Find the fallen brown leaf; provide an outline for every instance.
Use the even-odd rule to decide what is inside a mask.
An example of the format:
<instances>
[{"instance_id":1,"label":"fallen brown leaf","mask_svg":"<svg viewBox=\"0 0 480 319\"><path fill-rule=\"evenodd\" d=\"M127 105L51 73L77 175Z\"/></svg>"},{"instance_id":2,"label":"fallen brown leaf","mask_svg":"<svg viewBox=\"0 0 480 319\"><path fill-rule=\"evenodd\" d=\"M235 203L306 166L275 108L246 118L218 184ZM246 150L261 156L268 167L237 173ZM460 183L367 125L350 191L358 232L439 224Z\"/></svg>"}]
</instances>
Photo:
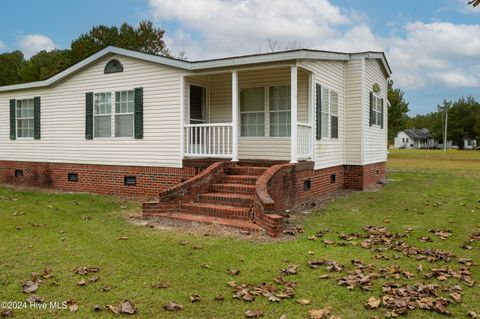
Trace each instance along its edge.
<instances>
[{"instance_id":1,"label":"fallen brown leaf","mask_svg":"<svg viewBox=\"0 0 480 319\"><path fill-rule=\"evenodd\" d=\"M35 294L30 296L25 300L29 303L43 303L45 299L40 296Z\"/></svg>"},{"instance_id":2,"label":"fallen brown leaf","mask_svg":"<svg viewBox=\"0 0 480 319\"><path fill-rule=\"evenodd\" d=\"M311 303L311 301L307 299L301 299L297 300L297 303L301 305L307 305Z\"/></svg>"},{"instance_id":3,"label":"fallen brown leaf","mask_svg":"<svg viewBox=\"0 0 480 319\"><path fill-rule=\"evenodd\" d=\"M183 307L183 306L179 304L174 301L172 301L167 304L163 306L164 309L168 311L178 311L184 308Z\"/></svg>"},{"instance_id":4,"label":"fallen brown leaf","mask_svg":"<svg viewBox=\"0 0 480 319\"><path fill-rule=\"evenodd\" d=\"M125 300L121 303L120 307L120 311L121 313L130 314L134 314L136 311L135 305L131 302L129 300Z\"/></svg>"},{"instance_id":5,"label":"fallen brown leaf","mask_svg":"<svg viewBox=\"0 0 480 319\"><path fill-rule=\"evenodd\" d=\"M263 317L264 313L262 310L257 309L255 310L248 310L244 313L245 317L250 318L252 318Z\"/></svg>"},{"instance_id":6,"label":"fallen brown leaf","mask_svg":"<svg viewBox=\"0 0 480 319\"><path fill-rule=\"evenodd\" d=\"M374 309L378 308L381 302L381 300L379 299L377 299L373 296L371 296L368 300L366 305L364 306L368 309Z\"/></svg>"},{"instance_id":7,"label":"fallen brown leaf","mask_svg":"<svg viewBox=\"0 0 480 319\"><path fill-rule=\"evenodd\" d=\"M22 284L22 292L27 293L31 293L35 292L38 288L38 283L36 282L31 281L27 281Z\"/></svg>"},{"instance_id":8,"label":"fallen brown leaf","mask_svg":"<svg viewBox=\"0 0 480 319\"><path fill-rule=\"evenodd\" d=\"M328 318L326 317L330 314L332 307L330 306L326 306L326 307L316 310L312 310L308 311L309 318L312 319L317 319Z\"/></svg>"},{"instance_id":9,"label":"fallen brown leaf","mask_svg":"<svg viewBox=\"0 0 480 319\"><path fill-rule=\"evenodd\" d=\"M196 294L191 294L189 298L192 303L196 302L201 301L201 299L200 295Z\"/></svg>"}]
</instances>

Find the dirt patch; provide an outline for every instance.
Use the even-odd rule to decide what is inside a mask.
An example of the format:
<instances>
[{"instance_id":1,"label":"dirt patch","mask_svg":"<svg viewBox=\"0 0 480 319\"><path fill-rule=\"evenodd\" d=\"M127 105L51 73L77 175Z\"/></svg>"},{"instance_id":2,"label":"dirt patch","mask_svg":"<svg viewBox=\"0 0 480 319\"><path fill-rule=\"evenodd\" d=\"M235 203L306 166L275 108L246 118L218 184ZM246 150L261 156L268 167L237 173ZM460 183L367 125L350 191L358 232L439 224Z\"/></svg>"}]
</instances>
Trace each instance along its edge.
<instances>
[{"instance_id":1,"label":"dirt patch","mask_svg":"<svg viewBox=\"0 0 480 319\"><path fill-rule=\"evenodd\" d=\"M232 238L256 242L281 242L295 240L297 237L283 234L280 236L275 238L264 234L252 232L245 232L235 228L212 224L208 224L186 221L164 219L156 217L151 217L145 218L139 213L128 215L128 221L136 225L146 227L153 228L159 231L170 231L175 232L180 231L199 236L231 237Z\"/></svg>"}]
</instances>

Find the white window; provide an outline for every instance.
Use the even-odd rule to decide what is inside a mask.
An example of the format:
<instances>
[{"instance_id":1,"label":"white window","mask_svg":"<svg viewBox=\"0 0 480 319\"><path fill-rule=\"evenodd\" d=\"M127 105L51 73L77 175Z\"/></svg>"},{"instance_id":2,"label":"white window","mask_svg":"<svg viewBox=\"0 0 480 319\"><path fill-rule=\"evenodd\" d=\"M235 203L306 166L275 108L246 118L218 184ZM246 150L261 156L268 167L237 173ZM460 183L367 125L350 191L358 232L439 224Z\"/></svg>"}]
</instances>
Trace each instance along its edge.
<instances>
[{"instance_id":1,"label":"white window","mask_svg":"<svg viewBox=\"0 0 480 319\"><path fill-rule=\"evenodd\" d=\"M112 109L111 92L107 92L103 93L94 93L94 137L112 137L112 122L111 118L112 114Z\"/></svg>"},{"instance_id":2,"label":"white window","mask_svg":"<svg viewBox=\"0 0 480 319\"><path fill-rule=\"evenodd\" d=\"M17 130L17 136L20 138L34 138L34 99L25 99L23 100L16 100L16 108Z\"/></svg>"},{"instance_id":3,"label":"white window","mask_svg":"<svg viewBox=\"0 0 480 319\"><path fill-rule=\"evenodd\" d=\"M372 115L372 124L375 125L382 125L382 101L381 97L380 97L375 94L373 94L372 107L372 112L371 117Z\"/></svg>"},{"instance_id":4,"label":"white window","mask_svg":"<svg viewBox=\"0 0 480 319\"><path fill-rule=\"evenodd\" d=\"M327 138L338 139L338 101L339 103L338 93L325 87L322 87L321 96L321 134L321 138Z\"/></svg>"},{"instance_id":5,"label":"white window","mask_svg":"<svg viewBox=\"0 0 480 319\"><path fill-rule=\"evenodd\" d=\"M257 88L250 88L241 90L240 99L241 128L241 136L249 137L264 136L265 134L265 90L262 86Z\"/></svg>"},{"instance_id":6,"label":"white window","mask_svg":"<svg viewBox=\"0 0 480 319\"><path fill-rule=\"evenodd\" d=\"M115 93L115 137L134 137L134 90L129 91L123 91Z\"/></svg>"},{"instance_id":7,"label":"white window","mask_svg":"<svg viewBox=\"0 0 480 319\"><path fill-rule=\"evenodd\" d=\"M270 136L275 137L287 137L291 136L291 100L290 96L291 92L290 86L277 86L275 87L270 87L269 94L269 105L270 127Z\"/></svg>"},{"instance_id":8,"label":"white window","mask_svg":"<svg viewBox=\"0 0 480 319\"><path fill-rule=\"evenodd\" d=\"M98 138L107 137L134 137L134 93L133 89L128 91L94 93L94 137ZM113 103L116 106L113 108Z\"/></svg>"}]
</instances>

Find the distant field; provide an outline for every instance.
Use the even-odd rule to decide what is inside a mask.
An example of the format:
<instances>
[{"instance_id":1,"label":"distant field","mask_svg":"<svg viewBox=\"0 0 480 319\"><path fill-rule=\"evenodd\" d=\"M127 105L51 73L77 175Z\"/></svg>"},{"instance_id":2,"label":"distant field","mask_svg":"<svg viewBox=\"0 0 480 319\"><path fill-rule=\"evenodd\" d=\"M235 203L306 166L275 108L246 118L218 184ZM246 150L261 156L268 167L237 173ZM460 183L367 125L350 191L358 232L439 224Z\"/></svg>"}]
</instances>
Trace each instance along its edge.
<instances>
[{"instance_id":1,"label":"distant field","mask_svg":"<svg viewBox=\"0 0 480 319\"><path fill-rule=\"evenodd\" d=\"M388 159L388 163L387 165L389 169L428 170L443 170L447 169L462 170L467 170L472 173L476 174L480 174L480 151L447 150L446 154L443 150L418 150L406 149L404 150L390 149Z\"/></svg>"}]
</instances>

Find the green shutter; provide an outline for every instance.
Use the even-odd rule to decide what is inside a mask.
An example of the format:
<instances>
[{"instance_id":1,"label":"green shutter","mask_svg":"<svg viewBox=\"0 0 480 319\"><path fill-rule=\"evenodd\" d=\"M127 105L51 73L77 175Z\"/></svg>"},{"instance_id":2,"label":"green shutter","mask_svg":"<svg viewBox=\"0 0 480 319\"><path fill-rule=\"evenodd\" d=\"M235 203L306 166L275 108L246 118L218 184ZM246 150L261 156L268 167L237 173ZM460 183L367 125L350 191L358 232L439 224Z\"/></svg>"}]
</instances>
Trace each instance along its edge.
<instances>
[{"instance_id":1,"label":"green shutter","mask_svg":"<svg viewBox=\"0 0 480 319\"><path fill-rule=\"evenodd\" d=\"M371 127L374 123L374 119L375 115L373 111L373 104L374 100L373 92L370 91L370 100L369 115L370 113L369 120L369 124Z\"/></svg>"},{"instance_id":2,"label":"green shutter","mask_svg":"<svg viewBox=\"0 0 480 319\"><path fill-rule=\"evenodd\" d=\"M40 109L41 105L41 101L40 97L34 97L34 139L40 139L41 135L41 131L40 127L41 123L41 113Z\"/></svg>"},{"instance_id":3,"label":"green shutter","mask_svg":"<svg viewBox=\"0 0 480 319\"><path fill-rule=\"evenodd\" d=\"M16 101L15 99L11 99L10 102L10 138L11 140L15 140L16 138Z\"/></svg>"},{"instance_id":4,"label":"green shutter","mask_svg":"<svg viewBox=\"0 0 480 319\"><path fill-rule=\"evenodd\" d=\"M87 94L86 92L86 105L85 132L85 138L88 139L93 139L93 94L92 92L88 92Z\"/></svg>"},{"instance_id":5,"label":"green shutter","mask_svg":"<svg viewBox=\"0 0 480 319\"><path fill-rule=\"evenodd\" d=\"M382 97L381 102L381 118L380 123L382 130L384 126L384 100Z\"/></svg>"},{"instance_id":6,"label":"green shutter","mask_svg":"<svg viewBox=\"0 0 480 319\"><path fill-rule=\"evenodd\" d=\"M316 139L319 140L321 139L321 86L320 84L316 84Z\"/></svg>"},{"instance_id":7,"label":"green shutter","mask_svg":"<svg viewBox=\"0 0 480 319\"><path fill-rule=\"evenodd\" d=\"M135 88L134 91L134 98L135 114L134 118L135 132L135 139L143 139L143 88Z\"/></svg>"}]
</instances>

